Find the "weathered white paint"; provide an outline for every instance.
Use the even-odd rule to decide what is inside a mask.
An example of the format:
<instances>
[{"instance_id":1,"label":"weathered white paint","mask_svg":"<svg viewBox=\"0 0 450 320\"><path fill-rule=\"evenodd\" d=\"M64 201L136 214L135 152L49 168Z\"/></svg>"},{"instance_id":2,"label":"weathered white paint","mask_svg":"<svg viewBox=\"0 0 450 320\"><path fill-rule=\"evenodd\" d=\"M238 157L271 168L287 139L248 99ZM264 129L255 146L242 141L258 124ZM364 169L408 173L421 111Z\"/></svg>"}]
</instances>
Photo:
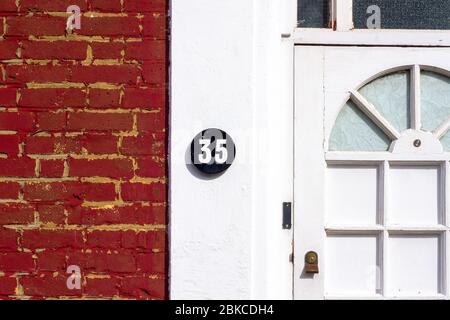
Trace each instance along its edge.
<instances>
[{"instance_id":1,"label":"weathered white paint","mask_svg":"<svg viewBox=\"0 0 450 320\"><path fill-rule=\"evenodd\" d=\"M292 33L295 25L295 7L291 6L294 1L250 0L172 0L171 110L170 181L170 291L172 299L292 299L292 265L289 261L292 233L281 228L282 201L292 201L292 177L293 43L280 35ZM186 165L187 150L192 139L201 129L215 127L226 130L234 139L237 150L236 160L227 172L215 179L203 179Z\"/></svg>"},{"instance_id":2,"label":"weathered white paint","mask_svg":"<svg viewBox=\"0 0 450 320\"><path fill-rule=\"evenodd\" d=\"M353 0L333 0L334 3L332 4L335 14L335 18L334 16L337 31L348 31L354 28L353 21Z\"/></svg>"}]
</instances>

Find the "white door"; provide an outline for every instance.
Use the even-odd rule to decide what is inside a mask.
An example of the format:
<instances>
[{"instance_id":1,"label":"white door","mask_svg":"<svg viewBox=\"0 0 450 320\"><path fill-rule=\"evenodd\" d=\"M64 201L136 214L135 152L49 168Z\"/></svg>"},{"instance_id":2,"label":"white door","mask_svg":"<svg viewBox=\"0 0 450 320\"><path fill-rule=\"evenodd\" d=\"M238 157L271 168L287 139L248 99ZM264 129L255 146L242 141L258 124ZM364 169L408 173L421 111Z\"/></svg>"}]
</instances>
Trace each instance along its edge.
<instances>
[{"instance_id":1,"label":"white door","mask_svg":"<svg viewBox=\"0 0 450 320\"><path fill-rule=\"evenodd\" d=\"M354 298L450 298L450 217L449 213L450 183L450 71L450 48L315 46L295 46L295 136L294 291L296 299ZM308 273L305 267L305 254L311 250L318 254L318 273Z\"/></svg>"}]
</instances>

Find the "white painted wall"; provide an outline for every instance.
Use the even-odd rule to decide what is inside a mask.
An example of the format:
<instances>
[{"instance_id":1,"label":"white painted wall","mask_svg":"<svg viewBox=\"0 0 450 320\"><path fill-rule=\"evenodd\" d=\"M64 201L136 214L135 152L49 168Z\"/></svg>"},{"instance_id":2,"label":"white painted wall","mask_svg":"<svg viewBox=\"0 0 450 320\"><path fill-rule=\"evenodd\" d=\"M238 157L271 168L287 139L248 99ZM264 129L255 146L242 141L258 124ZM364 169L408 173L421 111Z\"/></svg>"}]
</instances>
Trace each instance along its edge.
<instances>
[{"instance_id":1,"label":"white painted wall","mask_svg":"<svg viewBox=\"0 0 450 320\"><path fill-rule=\"evenodd\" d=\"M295 9L292 0L172 0L171 110L170 181L170 290L172 299L292 299L292 266L289 261L292 233L281 228L282 201L292 201L293 96L292 92L293 54L292 40L281 38L281 33L292 33L295 25ZM221 177L210 180L202 178L186 165L188 148L193 137L201 130L210 127L216 127L227 131L235 141L237 152L235 163Z\"/></svg>"}]
</instances>

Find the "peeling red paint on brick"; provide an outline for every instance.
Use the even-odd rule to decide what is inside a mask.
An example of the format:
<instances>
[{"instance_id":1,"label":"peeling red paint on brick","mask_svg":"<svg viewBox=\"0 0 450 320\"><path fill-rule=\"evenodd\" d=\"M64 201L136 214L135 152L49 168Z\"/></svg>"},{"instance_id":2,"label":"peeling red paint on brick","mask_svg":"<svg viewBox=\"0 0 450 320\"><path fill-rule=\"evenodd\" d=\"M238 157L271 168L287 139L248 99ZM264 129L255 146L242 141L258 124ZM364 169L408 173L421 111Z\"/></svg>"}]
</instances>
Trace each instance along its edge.
<instances>
[{"instance_id":1,"label":"peeling red paint on brick","mask_svg":"<svg viewBox=\"0 0 450 320\"><path fill-rule=\"evenodd\" d=\"M0 155L0 299L90 298L167 299L167 253L166 240L167 182L166 168L167 112L167 0L2 0L0 6ZM81 17L81 30L67 31L64 13L69 5L78 5L83 12L90 11L96 15ZM68 290L66 268L71 265L80 266L82 275L81 289Z\"/></svg>"}]
</instances>

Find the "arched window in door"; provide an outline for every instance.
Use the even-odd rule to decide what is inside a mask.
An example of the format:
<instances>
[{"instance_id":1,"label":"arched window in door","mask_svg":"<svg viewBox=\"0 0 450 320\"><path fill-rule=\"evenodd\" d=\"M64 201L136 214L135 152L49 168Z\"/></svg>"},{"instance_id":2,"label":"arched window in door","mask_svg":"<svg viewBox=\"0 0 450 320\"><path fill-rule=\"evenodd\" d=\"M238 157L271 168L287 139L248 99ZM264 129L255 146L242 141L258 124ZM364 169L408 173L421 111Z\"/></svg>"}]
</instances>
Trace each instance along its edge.
<instances>
[{"instance_id":1,"label":"arched window in door","mask_svg":"<svg viewBox=\"0 0 450 320\"><path fill-rule=\"evenodd\" d=\"M450 246L450 191L450 145L450 72L434 68L415 65L391 70L368 81L358 89L350 91L349 98L337 117L328 142L327 165L325 180L325 255L326 263L324 292L326 296L341 296L362 295L378 297L442 297L448 294L445 275L449 269L450 258L446 252ZM354 275L360 269L359 277Z\"/></svg>"},{"instance_id":2,"label":"arched window in door","mask_svg":"<svg viewBox=\"0 0 450 320\"><path fill-rule=\"evenodd\" d=\"M417 152L429 151L438 152L441 144L444 151L450 151L450 133L448 133L450 126L450 81L449 72L428 67L413 66L396 70L370 81L359 89L350 92L350 98L342 109L337 118L329 140L329 151L394 151L398 150Z\"/></svg>"}]
</instances>

